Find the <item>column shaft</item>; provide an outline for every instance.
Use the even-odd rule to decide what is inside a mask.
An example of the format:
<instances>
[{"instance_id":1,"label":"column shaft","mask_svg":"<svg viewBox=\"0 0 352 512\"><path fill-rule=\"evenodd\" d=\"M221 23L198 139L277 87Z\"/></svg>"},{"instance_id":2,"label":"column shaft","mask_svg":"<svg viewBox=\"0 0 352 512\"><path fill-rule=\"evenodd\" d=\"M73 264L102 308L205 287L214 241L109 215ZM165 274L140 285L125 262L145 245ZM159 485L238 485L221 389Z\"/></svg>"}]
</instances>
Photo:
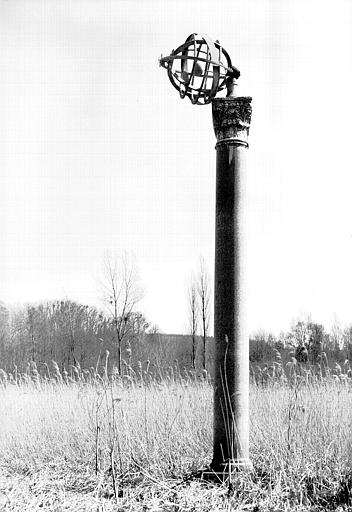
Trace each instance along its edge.
<instances>
[{"instance_id":1,"label":"column shaft","mask_svg":"<svg viewBox=\"0 0 352 512\"><path fill-rule=\"evenodd\" d=\"M215 346L214 397L214 439L212 468L218 472L227 463L240 467L250 467L249 452L249 336L247 327L246 274L246 176L245 165L248 133L251 113L250 98L221 98L213 101L213 112L214 128L218 139L216 169L216 210L214 330Z\"/></svg>"}]
</instances>

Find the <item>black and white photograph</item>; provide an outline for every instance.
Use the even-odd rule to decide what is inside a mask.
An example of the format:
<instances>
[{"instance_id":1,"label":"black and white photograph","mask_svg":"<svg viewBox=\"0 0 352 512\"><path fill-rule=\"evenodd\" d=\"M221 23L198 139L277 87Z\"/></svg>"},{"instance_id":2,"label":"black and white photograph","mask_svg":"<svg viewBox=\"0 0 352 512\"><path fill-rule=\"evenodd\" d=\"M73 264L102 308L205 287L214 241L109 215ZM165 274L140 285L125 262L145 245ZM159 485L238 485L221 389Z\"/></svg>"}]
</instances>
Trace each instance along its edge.
<instances>
[{"instance_id":1,"label":"black and white photograph","mask_svg":"<svg viewBox=\"0 0 352 512\"><path fill-rule=\"evenodd\" d=\"M352 1L345 0L0 0L0 512L342 512L352 510L352 95Z\"/></svg>"}]
</instances>

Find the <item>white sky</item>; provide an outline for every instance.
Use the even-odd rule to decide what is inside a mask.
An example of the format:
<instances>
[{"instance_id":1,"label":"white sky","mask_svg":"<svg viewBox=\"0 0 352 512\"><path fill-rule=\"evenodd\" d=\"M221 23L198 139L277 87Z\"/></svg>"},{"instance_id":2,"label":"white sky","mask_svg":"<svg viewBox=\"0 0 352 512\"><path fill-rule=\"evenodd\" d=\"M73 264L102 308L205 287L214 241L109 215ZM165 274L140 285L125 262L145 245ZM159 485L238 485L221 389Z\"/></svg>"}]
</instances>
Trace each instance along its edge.
<instances>
[{"instance_id":1,"label":"white sky","mask_svg":"<svg viewBox=\"0 0 352 512\"><path fill-rule=\"evenodd\" d=\"M344 323L352 322L352 177L351 135L352 99L352 4L349 0L319 1L276 0L208 1L0 0L0 300L11 303L66 297L100 306L97 278L105 249L133 251L135 255L146 294L139 308L165 332L187 332L186 282L202 253L212 273L214 249L215 145L210 106L193 106L186 98L182 102L168 81L165 70L158 67L158 56L168 54L194 32L204 32L221 42L242 74L239 88L242 94L254 96L248 170L249 200L249 311L251 331L260 328L276 331L288 328L292 319L303 311L311 313L314 320L329 325L336 315Z\"/></svg>"}]
</instances>

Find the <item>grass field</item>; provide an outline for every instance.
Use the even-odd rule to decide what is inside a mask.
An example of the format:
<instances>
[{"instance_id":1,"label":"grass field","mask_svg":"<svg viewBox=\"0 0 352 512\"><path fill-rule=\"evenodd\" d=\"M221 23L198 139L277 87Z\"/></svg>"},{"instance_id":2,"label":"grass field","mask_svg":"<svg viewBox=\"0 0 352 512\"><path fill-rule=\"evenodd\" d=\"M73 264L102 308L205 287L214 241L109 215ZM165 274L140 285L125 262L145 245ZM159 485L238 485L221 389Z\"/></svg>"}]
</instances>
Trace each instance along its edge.
<instances>
[{"instance_id":1,"label":"grass field","mask_svg":"<svg viewBox=\"0 0 352 512\"><path fill-rule=\"evenodd\" d=\"M7 511L210 511L241 510L252 511L351 510L352 496L352 430L351 425L352 387L347 373L337 372L322 378L307 371L288 379L272 378L261 384L251 383L250 393L251 421L251 457L254 467L252 472L233 474L230 482L222 484L208 483L191 477L192 473L210 463L212 448L212 390L210 382L170 373L158 381L145 375L139 381L100 378L96 375L76 373L75 379L64 379L57 373L49 379L40 379L37 374L12 377L3 373L0 377L0 511Z\"/></svg>"}]
</instances>

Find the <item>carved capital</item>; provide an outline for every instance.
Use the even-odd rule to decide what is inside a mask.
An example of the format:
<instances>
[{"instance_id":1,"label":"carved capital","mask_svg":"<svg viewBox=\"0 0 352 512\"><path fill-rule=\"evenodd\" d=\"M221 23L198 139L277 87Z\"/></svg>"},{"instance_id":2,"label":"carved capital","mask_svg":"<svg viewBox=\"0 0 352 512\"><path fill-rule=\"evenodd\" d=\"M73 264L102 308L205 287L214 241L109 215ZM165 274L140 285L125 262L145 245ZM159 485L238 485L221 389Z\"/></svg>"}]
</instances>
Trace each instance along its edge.
<instances>
[{"instance_id":1,"label":"carved capital","mask_svg":"<svg viewBox=\"0 0 352 512\"><path fill-rule=\"evenodd\" d=\"M215 134L217 138L217 144L228 143L236 143L248 146L248 139L252 110L251 104L252 98L250 97L230 97L228 98L214 98L212 102L213 123Z\"/></svg>"}]
</instances>

